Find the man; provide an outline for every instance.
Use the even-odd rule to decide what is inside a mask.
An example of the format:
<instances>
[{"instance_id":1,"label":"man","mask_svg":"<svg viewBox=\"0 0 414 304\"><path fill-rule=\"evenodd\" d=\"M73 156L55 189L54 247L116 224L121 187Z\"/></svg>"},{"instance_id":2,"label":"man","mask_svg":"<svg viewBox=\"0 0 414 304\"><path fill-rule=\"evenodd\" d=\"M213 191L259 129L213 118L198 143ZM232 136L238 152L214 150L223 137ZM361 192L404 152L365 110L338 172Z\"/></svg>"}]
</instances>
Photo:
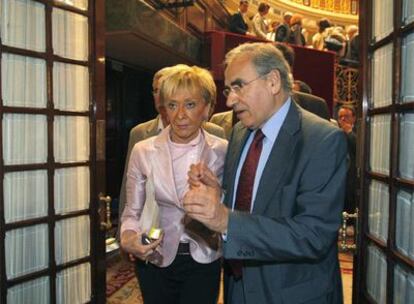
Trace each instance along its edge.
<instances>
[{"instance_id":1,"label":"man","mask_svg":"<svg viewBox=\"0 0 414 304\"><path fill-rule=\"evenodd\" d=\"M232 270L225 270L225 290L227 302L244 304L257 303L309 303L342 303L342 290L337 248L337 238L343 204L346 169L346 141L343 132L326 121L298 107L290 98L292 84L289 67L280 52L270 44L262 43L242 44L226 55L225 84L224 93L227 97L227 106L232 108L240 121L234 126L226 158L222 189L225 198L221 201L221 189L218 180L204 164L193 165L189 173L190 189L183 200L187 214L223 236L223 255Z\"/></svg>"},{"instance_id":2,"label":"man","mask_svg":"<svg viewBox=\"0 0 414 304\"><path fill-rule=\"evenodd\" d=\"M344 209L346 211L349 213L355 212L356 204L356 184L357 180L356 159L356 133L354 128L356 121L356 117L355 108L351 105L341 105L338 111L338 124L341 129L345 132L347 138L348 146L348 151L349 161L347 175L345 200Z\"/></svg>"},{"instance_id":3,"label":"man","mask_svg":"<svg viewBox=\"0 0 414 304\"><path fill-rule=\"evenodd\" d=\"M230 32L237 33L237 34L246 35L250 34L248 31L248 26L245 20L247 11L248 11L249 3L247 0L241 0L239 3L239 9L237 13L233 14L230 18L229 24L229 28Z\"/></svg>"},{"instance_id":4,"label":"man","mask_svg":"<svg viewBox=\"0 0 414 304\"><path fill-rule=\"evenodd\" d=\"M157 117L149 121L139 124L130 130L128 146L120 194L119 203L119 217L121 216L126 202L126 174L130 156L132 149L136 143L145 139L159 134L169 123L166 114L165 109L160 102L159 97L159 89L161 86L162 78L173 68L181 68L179 64L174 67L165 67L154 74L152 86L153 88L153 95L155 108L158 113ZM209 122L204 122L203 128L209 133L222 138L226 138L223 130L221 127ZM147 212L151 213L151 207L146 205L143 214ZM212 109L215 108L213 104Z\"/></svg>"},{"instance_id":5,"label":"man","mask_svg":"<svg viewBox=\"0 0 414 304\"><path fill-rule=\"evenodd\" d=\"M276 30L275 41L287 43L289 39L290 35L290 20L292 17L292 13L290 12L285 12L283 16L283 23L278 26Z\"/></svg>"}]
</instances>

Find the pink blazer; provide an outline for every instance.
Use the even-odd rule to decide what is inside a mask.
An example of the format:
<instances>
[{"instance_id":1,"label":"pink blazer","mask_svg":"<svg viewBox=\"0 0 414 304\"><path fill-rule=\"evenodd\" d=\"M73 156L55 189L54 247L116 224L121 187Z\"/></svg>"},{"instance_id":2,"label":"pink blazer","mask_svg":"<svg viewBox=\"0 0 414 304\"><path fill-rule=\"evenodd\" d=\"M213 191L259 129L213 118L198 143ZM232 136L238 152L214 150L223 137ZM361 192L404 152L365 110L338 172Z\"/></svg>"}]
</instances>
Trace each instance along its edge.
<instances>
[{"instance_id":1,"label":"pink blazer","mask_svg":"<svg viewBox=\"0 0 414 304\"><path fill-rule=\"evenodd\" d=\"M187 218L178 198L174 181L171 157L168 145L168 138L171 127L167 127L157 136L138 142L132 150L127 172L126 193L127 201L121 219L121 233L126 230L132 230L140 232L139 221L145 201L145 182L147 177L152 175L154 182L155 198L159 207L160 226L164 231L164 238L160 250L162 258L154 263L161 267L165 267L171 264L176 255L181 236L186 232L190 238L190 253L194 260L200 263L209 263L219 258L221 254L219 235L211 231L198 222ZM227 149L227 141L210 134L202 130L205 138L200 158L221 180L225 156Z\"/></svg>"}]
</instances>

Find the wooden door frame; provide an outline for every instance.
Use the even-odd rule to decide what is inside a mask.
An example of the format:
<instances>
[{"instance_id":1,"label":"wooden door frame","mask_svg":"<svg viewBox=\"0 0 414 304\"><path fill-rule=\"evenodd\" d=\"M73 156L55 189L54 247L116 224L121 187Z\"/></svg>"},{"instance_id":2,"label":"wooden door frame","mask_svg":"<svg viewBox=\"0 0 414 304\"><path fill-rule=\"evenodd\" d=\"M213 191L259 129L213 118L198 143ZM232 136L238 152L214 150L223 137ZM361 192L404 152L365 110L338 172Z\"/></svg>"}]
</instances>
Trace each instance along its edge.
<instances>
[{"instance_id":1,"label":"wooden door frame","mask_svg":"<svg viewBox=\"0 0 414 304\"><path fill-rule=\"evenodd\" d=\"M92 261L94 272L96 273L92 273L92 303L106 303L106 270L105 231L100 230L100 209L99 194L106 194L105 138L106 106L106 101L105 92L106 88L105 83L105 0L95 0L94 3L93 30L93 36L91 40L91 46L94 50L93 75L93 87L92 85L94 110L91 112L93 116L92 140L91 147L94 147L92 155L93 155L92 178L93 182L91 185L91 210L94 214L91 232L92 241L95 252L91 254L96 257Z\"/></svg>"},{"instance_id":2,"label":"wooden door frame","mask_svg":"<svg viewBox=\"0 0 414 304\"><path fill-rule=\"evenodd\" d=\"M402 21L404 0L397 0L394 9L393 29L392 33L378 41L372 39L373 4L374 0L360 2L359 18L360 49L361 75L360 79L361 91L360 108L358 112L362 114L360 120L358 136L361 146L358 151L358 172L360 172L359 187L361 194L359 198L360 224L357 242L358 246L358 251L354 259L353 292L353 303L374 303L366 291L366 270L367 264L366 250L368 243L373 242L377 247L381 248L387 260L386 302L392 304L394 293L394 265L401 264L413 270L414 262L397 251L395 238L396 216L396 199L399 189L409 189L414 186L414 182L401 179L399 175L399 159L400 113L405 113L413 110L413 102L401 104L402 56L401 48L404 37L413 33L414 21L407 26L403 26ZM388 44L393 45L392 72L394 76L392 81L392 102L390 106L372 108L370 104L371 99L372 57L374 51ZM370 119L378 114L389 114L391 121L390 156L389 174L386 175L370 172L369 162L370 156ZM368 215L369 187L372 180L380 181L388 185L390 197L388 213L389 217L387 236L387 242L383 244L368 232Z\"/></svg>"}]
</instances>

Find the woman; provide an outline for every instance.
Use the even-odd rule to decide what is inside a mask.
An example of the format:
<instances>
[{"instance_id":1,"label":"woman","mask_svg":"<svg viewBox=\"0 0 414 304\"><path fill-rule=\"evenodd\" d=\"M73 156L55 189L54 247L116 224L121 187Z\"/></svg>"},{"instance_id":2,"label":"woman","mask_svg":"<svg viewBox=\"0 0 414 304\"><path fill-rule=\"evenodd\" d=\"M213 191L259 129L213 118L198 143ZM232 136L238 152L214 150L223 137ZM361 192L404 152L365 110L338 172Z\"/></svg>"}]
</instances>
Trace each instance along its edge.
<instances>
[{"instance_id":1,"label":"woman","mask_svg":"<svg viewBox=\"0 0 414 304\"><path fill-rule=\"evenodd\" d=\"M127 173L127 203L121 219L121 246L125 251L141 260L136 267L143 298L145 303L216 303L219 289L221 247L218 235L199 223L186 217L182 205L182 199L188 188L187 173L191 164L202 161L218 175L222 175L224 159L227 147L227 142L204 131L201 127L203 121L208 119L210 108L214 104L216 96L216 88L212 77L208 71L200 68L180 65L163 77L159 96L161 104L165 107L170 125L162 131L159 135L137 143L132 150ZM144 246L141 241L142 234L148 232L141 230L138 223L146 197L145 186L147 179L151 179L154 185L155 199L159 207L160 226L163 230L163 238Z\"/></svg>"}]
</instances>

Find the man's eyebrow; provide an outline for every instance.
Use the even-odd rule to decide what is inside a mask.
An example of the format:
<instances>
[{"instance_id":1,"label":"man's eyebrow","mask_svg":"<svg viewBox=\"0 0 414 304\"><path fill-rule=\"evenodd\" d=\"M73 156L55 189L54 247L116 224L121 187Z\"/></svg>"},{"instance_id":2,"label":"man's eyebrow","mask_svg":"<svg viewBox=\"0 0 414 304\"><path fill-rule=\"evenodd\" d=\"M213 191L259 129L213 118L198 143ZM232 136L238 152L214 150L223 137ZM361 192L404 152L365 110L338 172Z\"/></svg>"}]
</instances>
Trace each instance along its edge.
<instances>
[{"instance_id":1,"label":"man's eyebrow","mask_svg":"<svg viewBox=\"0 0 414 304\"><path fill-rule=\"evenodd\" d=\"M239 78L236 79L229 84L232 86L237 85L239 86L244 83L244 80L243 80Z\"/></svg>"}]
</instances>

